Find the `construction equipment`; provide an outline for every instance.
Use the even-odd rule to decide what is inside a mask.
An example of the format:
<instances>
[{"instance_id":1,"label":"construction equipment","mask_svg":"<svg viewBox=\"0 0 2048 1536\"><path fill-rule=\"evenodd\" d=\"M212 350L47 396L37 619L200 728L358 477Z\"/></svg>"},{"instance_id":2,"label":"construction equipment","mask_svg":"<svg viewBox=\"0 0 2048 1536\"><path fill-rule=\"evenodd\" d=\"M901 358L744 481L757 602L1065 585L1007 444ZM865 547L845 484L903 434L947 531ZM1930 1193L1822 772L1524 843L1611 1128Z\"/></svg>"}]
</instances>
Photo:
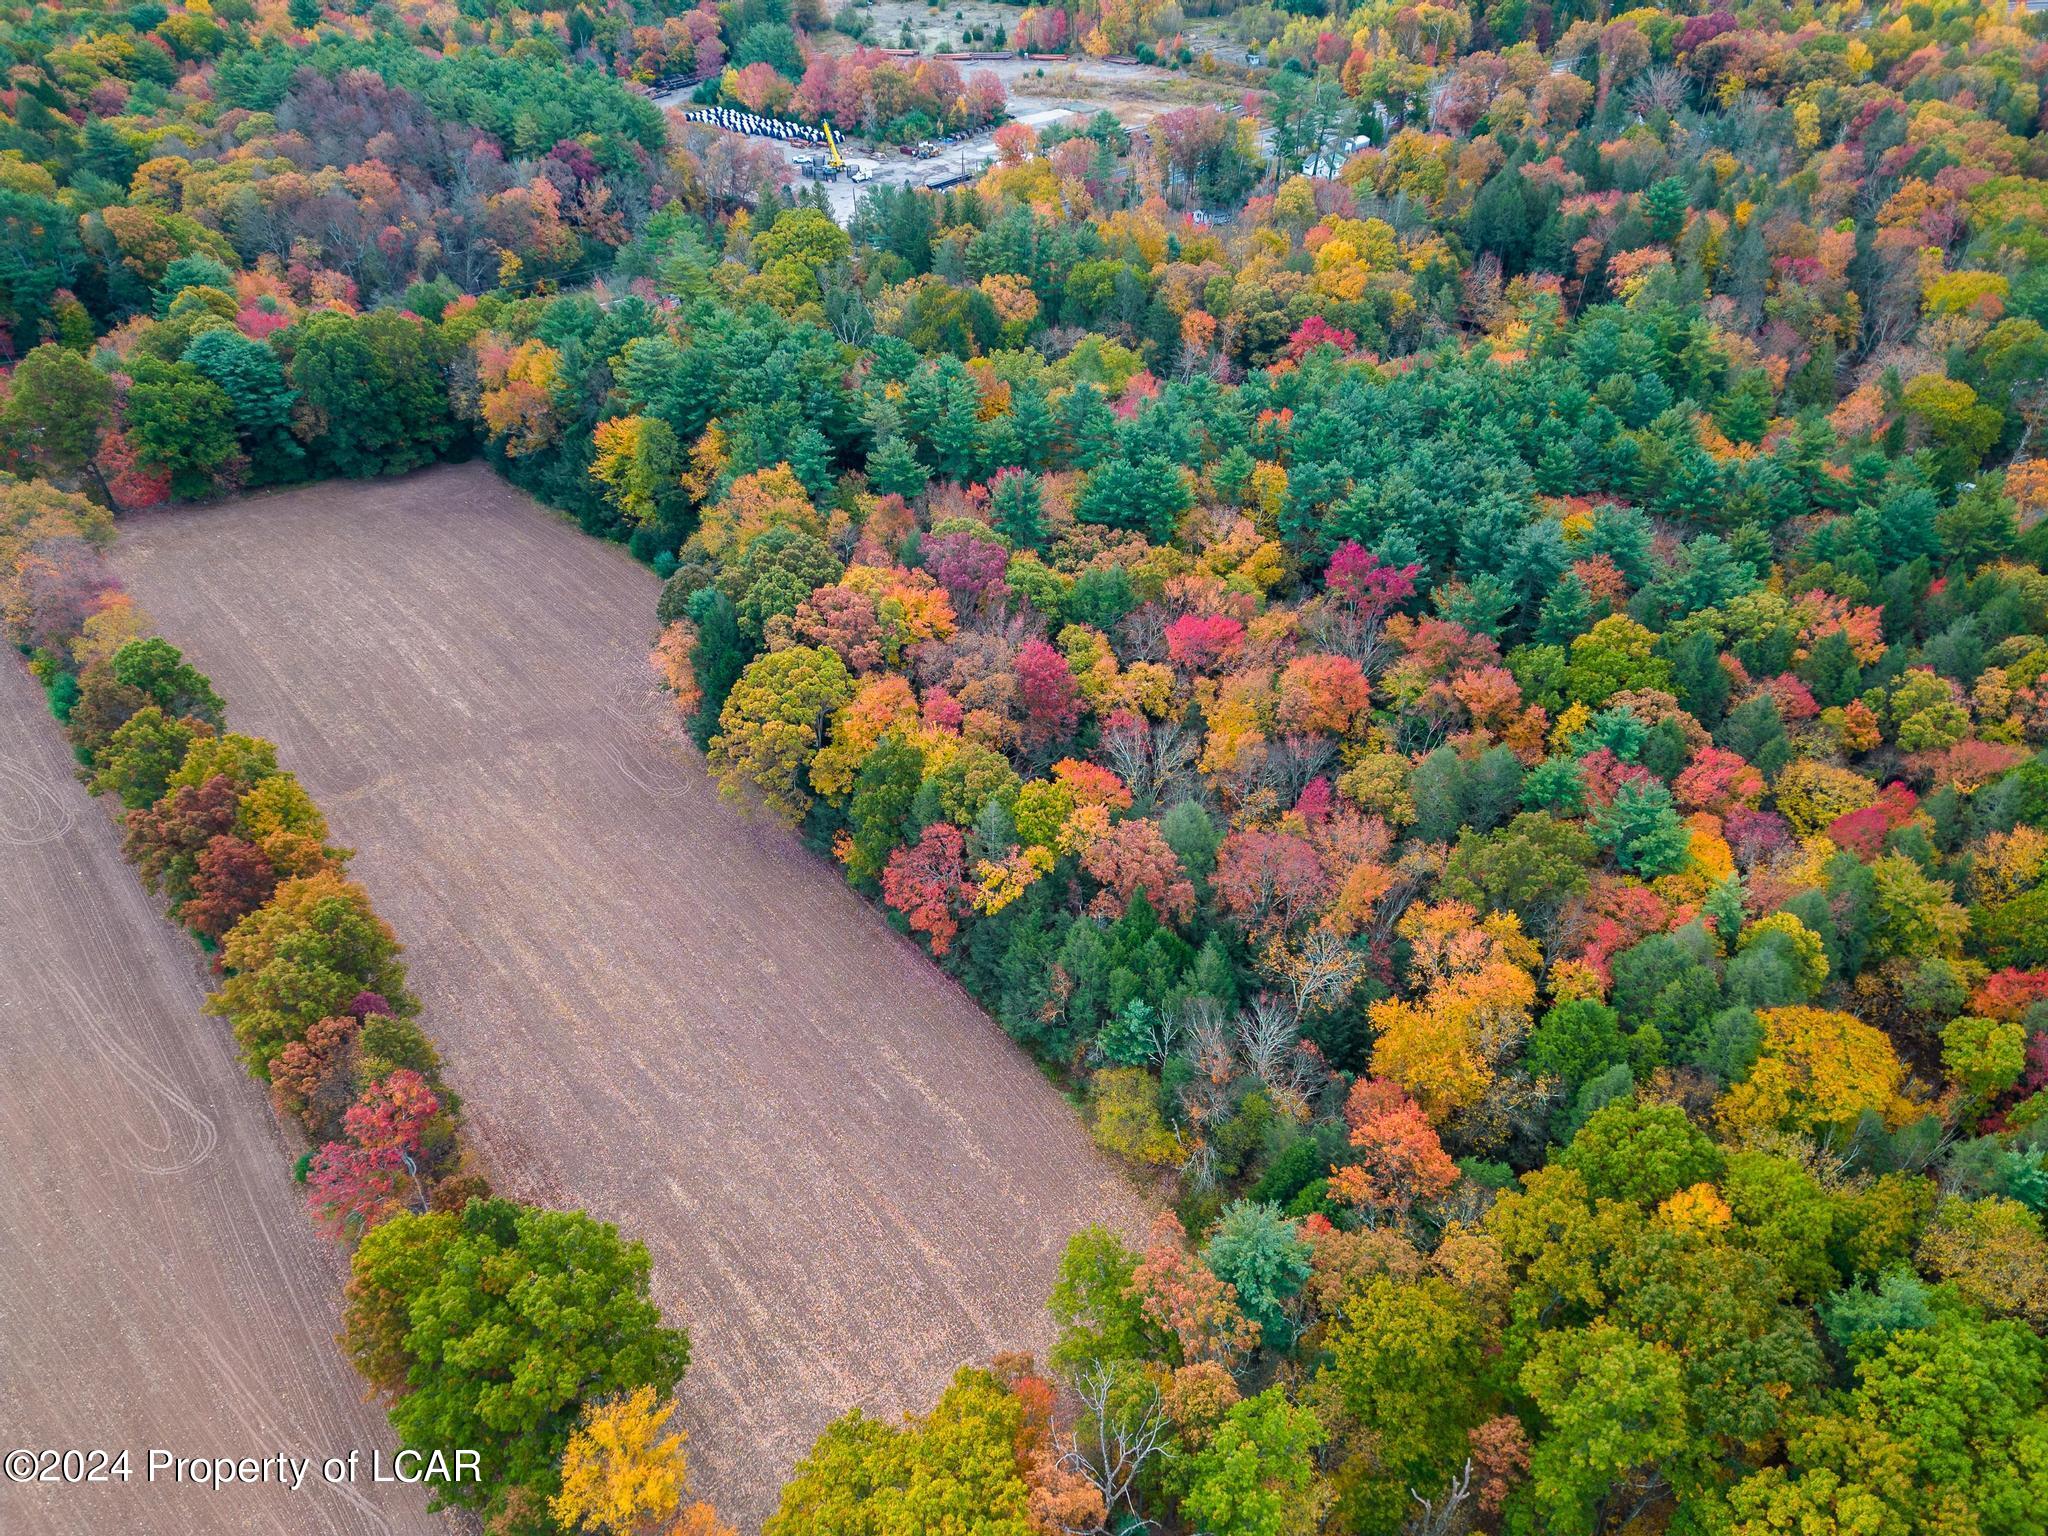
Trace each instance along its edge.
<instances>
[{"instance_id":1,"label":"construction equipment","mask_svg":"<svg viewBox=\"0 0 2048 1536\"><path fill-rule=\"evenodd\" d=\"M828 151L827 164L835 174L845 168L845 163L829 122L823 124L825 141Z\"/></svg>"}]
</instances>

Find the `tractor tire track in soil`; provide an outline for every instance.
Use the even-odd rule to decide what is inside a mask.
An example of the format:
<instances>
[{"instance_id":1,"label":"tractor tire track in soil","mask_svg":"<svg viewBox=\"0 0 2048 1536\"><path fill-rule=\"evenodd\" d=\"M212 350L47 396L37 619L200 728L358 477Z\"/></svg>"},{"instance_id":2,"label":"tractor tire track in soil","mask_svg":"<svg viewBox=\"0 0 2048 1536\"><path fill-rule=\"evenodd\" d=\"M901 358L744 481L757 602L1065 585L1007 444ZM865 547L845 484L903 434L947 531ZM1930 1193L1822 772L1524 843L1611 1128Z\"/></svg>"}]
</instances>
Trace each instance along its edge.
<instances>
[{"instance_id":1,"label":"tractor tire track in soil","mask_svg":"<svg viewBox=\"0 0 2048 1536\"><path fill-rule=\"evenodd\" d=\"M692 1333L694 1359L682 1395L697 1489L745 1530L759 1527L790 1468L829 1420L853 1405L884 1417L925 1406L960 1363L1050 1342L1043 1302L1067 1235L1093 1220L1141 1233L1141 1201L1089 1141L1073 1109L957 987L783 829L722 803L647 671L657 580L618 549L585 536L478 466L376 484L335 483L129 522L115 558L142 606L217 684L238 727L272 738L323 808L377 906L408 945L412 980L492 1175L510 1194L582 1206L650 1246L656 1300Z\"/></svg>"},{"instance_id":2,"label":"tractor tire track in soil","mask_svg":"<svg viewBox=\"0 0 2048 1536\"><path fill-rule=\"evenodd\" d=\"M449 1530L416 1488L307 1485L222 1490L144 1484L148 1447L194 1456L330 1455L396 1449L388 1427L335 1344L342 1276L337 1253L311 1230L264 1094L243 1072L223 1024L202 1015L204 965L119 856L116 827L72 778L70 756L35 684L13 661L0 661L0 1059L7 1073L0 1099L0 1449L129 1449L132 1481L85 1486L0 1484L0 1530L25 1536L94 1536L114 1530L180 1536L246 1531L284 1536L421 1536Z\"/></svg>"}]
</instances>

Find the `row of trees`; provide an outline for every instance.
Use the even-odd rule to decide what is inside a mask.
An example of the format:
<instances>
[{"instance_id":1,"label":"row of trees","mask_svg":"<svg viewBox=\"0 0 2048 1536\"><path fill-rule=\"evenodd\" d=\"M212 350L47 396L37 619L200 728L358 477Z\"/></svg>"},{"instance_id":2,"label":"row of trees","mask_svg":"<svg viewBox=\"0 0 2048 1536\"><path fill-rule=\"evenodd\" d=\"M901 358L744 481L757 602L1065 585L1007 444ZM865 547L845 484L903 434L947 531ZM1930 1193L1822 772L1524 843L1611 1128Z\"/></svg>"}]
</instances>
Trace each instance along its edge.
<instances>
[{"instance_id":1,"label":"row of trees","mask_svg":"<svg viewBox=\"0 0 2048 1536\"><path fill-rule=\"evenodd\" d=\"M353 1248L343 1341L369 1385L388 1397L400 1444L429 1452L459 1445L480 1451L483 1480L434 1486L436 1502L474 1509L495 1533L571 1528L616 1506L611 1444L623 1394L656 1426L689 1359L688 1339L650 1303L647 1251L581 1212L538 1209L493 1196L464 1149L459 1106L408 987L398 939L347 872L350 851L332 844L325 818L268 742L227 729L224 704L206 677L148 625L101 556L114 531L105 509L37 482L0 484L0 612L71 740L90 788L123 808L123 851L150 890L214 958L220 981L206 1009L226 1021L252 1074L268 1084L277 1114L310 1145L296 1169L315 1223ZM666 1482L637 1496L675 1512L687 1486L678 1441L665 1448ZM721 1530L701 1504L691 1515L698 1536Z\"/></svg>"}]
</instances>

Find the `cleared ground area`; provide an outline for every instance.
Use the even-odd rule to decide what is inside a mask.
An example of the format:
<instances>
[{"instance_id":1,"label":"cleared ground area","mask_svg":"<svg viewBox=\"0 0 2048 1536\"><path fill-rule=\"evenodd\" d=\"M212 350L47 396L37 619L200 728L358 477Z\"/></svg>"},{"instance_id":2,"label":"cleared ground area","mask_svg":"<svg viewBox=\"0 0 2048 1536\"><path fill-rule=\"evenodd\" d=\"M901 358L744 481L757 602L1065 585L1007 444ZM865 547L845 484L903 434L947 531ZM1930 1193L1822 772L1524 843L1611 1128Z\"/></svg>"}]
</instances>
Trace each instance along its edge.
<instances>
[{"instance_id":1,"label":"cleared ground area","mask_svg":"<svg viewBox=\"0 0 2048 1536\"><path fill-rule=\"evenodd\" d=\"M69 756L37 688L11 657L0 657L0 1205L0 1450L130 1450L132 1480L82 1486L0 1483L0 1530L15 1536L261 1532L288 1536L442 1532L418 1489L328 1486L314 1475L301 1490L146 1485L148 1448L190 1457L327 1456L396 1448L388 1429L335 1344L341 1275L336 1255L311 1232L262 1092L242 1073L220 1022L201 1017L202 974L195 952L169 926L119 855L115 827L71 776Z\"/></svg>"},{"instance_id":2,"label":"cleared ground area","mask_svg":"<svg viewBox=\"0 0 2048 1536\"><path fill-rule=\"evenodd\" d=\"M698 1490L750 1529L771 1509L780 1480L826 1422L852 1405L883 1416L926 1404L960 1362L1048 1342L1043 1300L1066 1236L1092 1220L1140 1229L1138 1202L1089 1143L1073 1110L950 981L782 830L719 802L696 754L677 740L646 664L656 580L617 549L586 537L476 466L386 483L319 487L130 523L116 561L161 630L213 676L240 727L272 737L321 803L378 907L409 945L413 980L494 1175L511 1193L584 1206L649 1243L657 1299L692 1331L695 1357L683 1393Z\"/></svg>"}]
</instances>

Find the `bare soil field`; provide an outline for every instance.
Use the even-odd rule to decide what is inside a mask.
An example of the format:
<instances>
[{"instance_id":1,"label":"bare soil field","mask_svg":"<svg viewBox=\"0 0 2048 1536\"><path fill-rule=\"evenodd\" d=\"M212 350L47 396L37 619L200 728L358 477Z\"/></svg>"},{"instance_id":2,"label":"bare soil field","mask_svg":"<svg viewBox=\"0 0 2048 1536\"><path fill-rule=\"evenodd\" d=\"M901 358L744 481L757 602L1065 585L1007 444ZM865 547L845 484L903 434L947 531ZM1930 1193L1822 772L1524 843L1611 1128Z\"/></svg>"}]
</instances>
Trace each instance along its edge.
<instances>
[{"instance_id":1,"label":"bare soil field","mask_svg":"<svg viewBox=\"0 0 2048 1536\"><path fill-rule=\"evenodd\" d=\"M1141 1203L1089 1142L1073 1109L954 984L783 830L721 802L646 667L657 581L618 549L587 537L474 465L378 484L323 486L130 522L115 559L166 635L213 676L239 727L272 737L323 807L378 907L409 945L410 974L494 1178L512 1194L583 1206L650 1246L657 1300L692 1332L694 1360L682 1391L698 1490L747 1530L771 1511L779 1484L822 1426L850 1406L885 1416L925 1405L960 1363L1050 1341L1043 1301L1067 1235L1093 1220L1141 1231Z\"/></svg>"},{"instance_id":2,"label":"bare soil field","mask_svg":"<svg viewBox=\"0 0 2048 1536\"><path fill-rule=\"evenodd\" d=\"M174 1536L240 1532L333 1536L447 1531L418 1490L391 1485L331 1488L314 1476L302 1490L145 1485L148 1448L189 1456L327 1455L394 1451L393 1437L335 1344L341 1274L336 1254L309 1227L264 1095L244 1074L221 1023L201 1016L202 965L120 858L114 825L71 776L71 759L35 685L12 657L0 657L0 1163L0 1450L130 1450L131 1481L82 1486L0 1484L0 1530L12 1536L93 1536L122 1530Z\"/></svg>"}]
</instances>

